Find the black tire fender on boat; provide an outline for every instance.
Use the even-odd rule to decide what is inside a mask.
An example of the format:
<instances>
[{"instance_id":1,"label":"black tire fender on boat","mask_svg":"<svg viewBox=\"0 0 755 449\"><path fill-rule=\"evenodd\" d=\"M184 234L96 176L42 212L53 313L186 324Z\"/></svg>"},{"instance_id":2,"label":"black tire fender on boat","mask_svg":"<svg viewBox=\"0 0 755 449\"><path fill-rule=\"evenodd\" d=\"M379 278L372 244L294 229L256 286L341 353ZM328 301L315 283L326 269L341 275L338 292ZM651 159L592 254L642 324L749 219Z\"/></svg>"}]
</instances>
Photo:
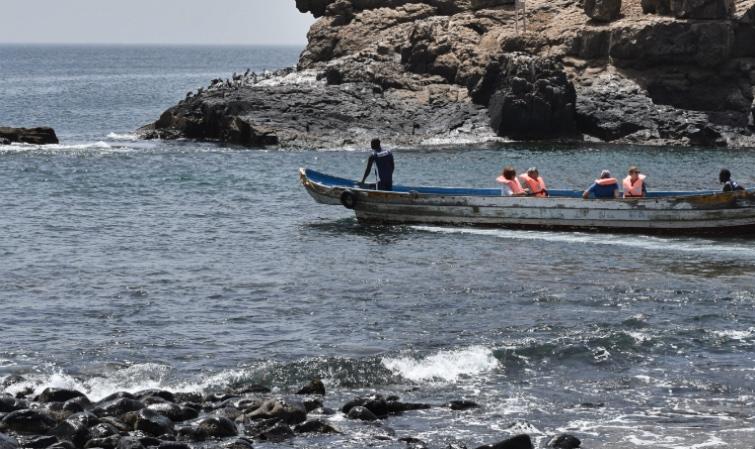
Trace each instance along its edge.
<instances>
[{"instance_id":1,"label":"black tire fender on boat","mask_svg":"<svg viewBox=\"0 0 755 449\"><path fill-rule=\"evenodd\" d=\"M349 190L345 190L340 196L340 201L343 206L348 209L354 209L357 203L357 196L353 191Z\"/></svg>"}]
</instances>

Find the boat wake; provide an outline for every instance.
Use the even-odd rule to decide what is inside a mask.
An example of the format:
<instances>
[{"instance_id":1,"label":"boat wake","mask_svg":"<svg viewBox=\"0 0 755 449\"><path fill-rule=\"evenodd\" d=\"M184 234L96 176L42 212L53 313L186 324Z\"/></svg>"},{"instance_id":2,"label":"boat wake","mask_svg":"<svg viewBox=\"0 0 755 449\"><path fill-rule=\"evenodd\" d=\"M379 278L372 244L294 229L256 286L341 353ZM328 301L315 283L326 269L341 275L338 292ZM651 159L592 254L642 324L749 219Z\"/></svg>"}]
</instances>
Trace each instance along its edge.
<instances>
[{"instance_id":1,"label":"boat wake","mask_svg":"<svg viewBox=\"0 0 755 449\"><path fill-rule=\"evenodd\" d=\"M755 259L755 246L751 245L731 243L707 239L675 238L671 237L667 238L638 235L596 234L573 232L528 231L524 230L493 229L454 228L435 226L413 226L410 228L424 232L447 234L461 234L486 236L510 240L523 240L577 244L620 246L652 251L661 251L691 253L706 255L726 254L727 257L736 257L746 259Z\"/></svg>"}]
</instances>

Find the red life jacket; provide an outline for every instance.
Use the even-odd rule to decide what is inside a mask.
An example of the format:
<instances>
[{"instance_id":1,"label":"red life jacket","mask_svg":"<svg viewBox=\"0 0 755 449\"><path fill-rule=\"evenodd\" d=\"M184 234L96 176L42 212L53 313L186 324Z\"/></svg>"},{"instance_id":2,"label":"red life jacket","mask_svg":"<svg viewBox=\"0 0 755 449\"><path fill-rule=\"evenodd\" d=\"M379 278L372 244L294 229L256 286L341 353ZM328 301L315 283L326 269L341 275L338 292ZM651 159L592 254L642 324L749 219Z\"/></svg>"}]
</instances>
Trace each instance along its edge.
<instances>
[{"instance_id":1,"label":"red life jacket","mask_svg":"<svg viewBox=\"0 0 755 449\"><path fill-rule=\"evenodd\" d=\"M521 195L525 193L525 192L520 183L516 178L509 180L503 177L504 176L499 176L496 181L507 186L511 191L513 195Z\"/></svg>"},{"instance_id":2,"label":"red life jacket","mask_svg":"<svg viewBox=\"0 0 755 449\"><path fill-rule=\"evenodd\" d=\"M531 178L528 174L524 174L519 176L527 185L532 195L543 197L549 196L548 195L546 187L544 180L539 175L537 179Z\"/></svg>"},{"instance_id":3,"label":"red life jacket","mask_svg":"<svg viewBox=\"0 0 755 449\"><path fill-rule=\"evenodd\" d=\"M630 176L628 176L623 180L624 198L639 197L643 197L643 190L644 180L646 179L646 175L640 174L634 184L632 182Z\"/></svg>"}]
</instances>

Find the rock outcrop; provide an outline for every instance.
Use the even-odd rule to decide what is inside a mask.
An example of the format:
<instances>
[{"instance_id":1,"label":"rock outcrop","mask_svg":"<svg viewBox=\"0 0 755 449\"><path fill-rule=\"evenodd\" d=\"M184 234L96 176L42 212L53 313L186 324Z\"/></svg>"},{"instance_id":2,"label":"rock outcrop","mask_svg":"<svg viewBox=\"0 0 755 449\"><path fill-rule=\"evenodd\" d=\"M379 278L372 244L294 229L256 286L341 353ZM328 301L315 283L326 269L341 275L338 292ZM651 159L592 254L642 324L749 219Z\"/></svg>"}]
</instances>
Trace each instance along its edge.
<instances>
[{"instance_id":1,"label":"rock outcrop","mask_svg":"<svg viewBox=\"0 0 755 449\"><path fill-rule=\"evenodd\" d=\"M140 132L146 137L207 139L253 147L273 145L300 147L361 146L376 134L392 145L409 146L455 142L477 142L498 137L521 139L595 140L652 144L755 146L752 135L755 88L755 0L527 0L524 21L512 0L296 0L296 8L318 18L308 33L309 42L295 69L266 75L247 74L228 80L214 80L210 86L190 95Z\"/></svg>"},{"instance_id":2,"label":"rock outcrop","mask_svg":"<svg viewBox=\"0 0 755 449\"><path fill-rule=\"evenodd\" d=\"M38 145L53 144L59 143L58 139L53 129L48 127L30 128L20 128L0 127L0 145L14 143L26 143Z\"/></svg>"},{"instance_id":3,"label":"rock outcrop","mask_svg":"<svg viewBox=\"0 0 755 449\"><path fill-rule=\"evenodd\" d=\"M609 22L619 18L621 10L621 0L584 0L584 11L587 16L599 22Z\"/></svg>"}]
</instances>

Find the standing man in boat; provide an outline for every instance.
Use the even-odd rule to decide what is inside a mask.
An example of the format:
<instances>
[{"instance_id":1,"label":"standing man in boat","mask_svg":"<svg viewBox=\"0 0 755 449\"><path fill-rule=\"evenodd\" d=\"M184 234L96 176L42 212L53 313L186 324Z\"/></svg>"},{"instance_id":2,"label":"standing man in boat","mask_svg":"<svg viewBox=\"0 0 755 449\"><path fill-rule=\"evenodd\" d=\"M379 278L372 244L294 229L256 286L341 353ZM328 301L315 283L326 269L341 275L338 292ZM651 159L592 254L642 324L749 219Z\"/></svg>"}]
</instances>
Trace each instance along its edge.
<instances>
[{"instance_id":1,"label":"standing man in boat","mask_svg":"<svg viewBox=\"0 0 755 449\"><path fill-rule=\"evenodd\" d=\"M394 168L394 159L391 150L382 150L380 140L376 138L371 140L372 153L369 158L365 172L360 184L364 184L374 165L376 178L376 190L392 191L392 179Z\"/></svg>"},{"instance_id":2,"label":"standing man in boat","mask_svg":"<svg viewBox=\"0 0 755 449\"><path fill-rule=\"evenodd\" d=\"M738 184L738 183L731 179L731 175L730 170L726 169L722 169L719 175L719 179L720 183L724 184L723 188L723 192L735 191L746 190Z\"/></svg>"},{"instance_id":3,"label":"standing man in boat","mask_svg":"<svg viewBox=\"0 0 755 449\"><path fill-rule=\"evenodd\" d=\"M599 179L596 180L588 189L583 192L583 198L588 199L592 196L597 199L605 199L618 198L619 194L619 188L618 181L612 177L609 170L603 170Z\"/></svg>"},{"instance_id":4,"label":"standing man in boat","mask_svg":"<svg viewBox=\"0 0 755 449\"><path fill-rule=\"evenodd\" d=\"M623 181L624 198L641 198L647 196L647 187L645 181L646 175L640 173L639 169L635 166L631 166L628 171L628 176Z\"/></svg>"},{"instance_id":5,"label":"standing man in boat","mask_svg":"<svg viewBox=\"0 0 755 449\"><path fill-rule=\"evenodd\" d=\"M519 175L523 182L524 181L527 186L530 195L541 197L549 197L548 192L543 178L539 175L539 171L536 167L532 167L528 169L526 174Z\"/></svg>"}]
</instances>

